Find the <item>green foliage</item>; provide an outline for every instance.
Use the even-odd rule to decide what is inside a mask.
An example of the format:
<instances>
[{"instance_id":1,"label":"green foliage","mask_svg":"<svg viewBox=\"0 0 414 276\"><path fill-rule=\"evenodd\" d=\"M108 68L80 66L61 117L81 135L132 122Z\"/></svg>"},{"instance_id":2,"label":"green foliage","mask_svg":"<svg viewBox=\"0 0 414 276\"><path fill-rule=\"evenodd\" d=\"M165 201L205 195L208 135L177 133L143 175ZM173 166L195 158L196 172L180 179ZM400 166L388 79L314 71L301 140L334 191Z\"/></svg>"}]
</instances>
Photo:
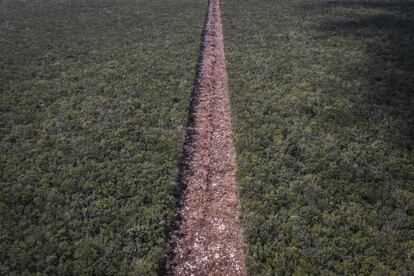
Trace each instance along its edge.
<instances>
[{"instance_id":1,"label":"green foliage","mask_svg":"<svg viewBox=\"0 0 414 276\"><path fill-rule=\"evenodd\" d=\"M238 180L245 240L248 270L251 275L360 275L402 275L414 272L414 208L413 115L414 59L414 1L314 0L307 1L297 0L228 0L222 2L224 37L236 146L238 157Z\"/></svg>"},{"instance_id":2,"label":"green foliage","mask_svg":"<svg viewBox=\"0 0 414 276\"><path fill-rule=\"evenodd\" d=\"M181 154L188 106L205 6L204 1L111 0L95 1L73 0L69 1L51 0L21 1L4 0L0 2L0 243L0 274L38 273L52 275L90 274L99 275L154 274L163 266L170 222L176 213L178 162Z\"/></svg>"}]
</instances>

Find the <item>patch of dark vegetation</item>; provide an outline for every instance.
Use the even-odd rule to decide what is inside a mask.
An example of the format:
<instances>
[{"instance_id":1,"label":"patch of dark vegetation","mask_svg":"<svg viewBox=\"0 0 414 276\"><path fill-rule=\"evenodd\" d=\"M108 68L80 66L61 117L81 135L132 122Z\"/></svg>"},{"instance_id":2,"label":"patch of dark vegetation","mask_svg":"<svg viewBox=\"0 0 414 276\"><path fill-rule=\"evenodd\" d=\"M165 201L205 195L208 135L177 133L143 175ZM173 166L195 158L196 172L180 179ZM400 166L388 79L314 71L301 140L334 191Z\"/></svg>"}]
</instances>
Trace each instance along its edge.
<instances>
[{"instance_id":1,"label":"patch of dark vegetation","mask_svg":"<svg viewBox=\"0 0 414 276\"><path fill-rule=\"evenodd\" d=\"M396 274L402 275L414 272L413 250L414 224L414 164L412 147L414 140L414 54L414 1L329 1L315 0L309 1L231 0L222 2L222 10L226 56L228 60L229 89L231 94L236 147L238 155L238 181L241 200L248 270L251 275L289 275Z\"/></svg>"},{"instance_id":2,"label":"patch of dark vegetation","mask_svg":"<svg viewBox=\"0 0 414 276\"><path fill-rule=\"evenodd\" d=\"M5 1L0 2L0 227L0 274L35 274L62 275L83 274L100 275L127 274L146 275L155 273L164 266L170 222L176 214L178 187L178 161L183 147L186 119L205 5L204 1L102 1L42 1Z\"/></svg>"}]
</instances>

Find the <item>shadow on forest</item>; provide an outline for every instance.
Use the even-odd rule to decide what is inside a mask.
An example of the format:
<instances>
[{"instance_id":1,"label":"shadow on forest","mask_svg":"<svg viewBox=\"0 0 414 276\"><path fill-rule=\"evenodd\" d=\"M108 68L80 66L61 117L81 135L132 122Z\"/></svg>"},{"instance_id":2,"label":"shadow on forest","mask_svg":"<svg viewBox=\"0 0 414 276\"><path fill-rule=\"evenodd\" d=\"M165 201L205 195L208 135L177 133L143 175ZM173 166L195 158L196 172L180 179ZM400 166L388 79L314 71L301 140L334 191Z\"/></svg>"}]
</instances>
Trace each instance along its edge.
<instances>
[{"instance_id":1,"label":"shadow on forest","mask_svg":"<svg viewBox=\"0 0 414 276\"><path fill-rule=\"evenodd\" d=\"M414 9L414 2L402 1L353 1L335 0L327 1L322 3L319 7L337 8L335 7L352 8L361 8L382 9L402 11L408 9Z\"/></svg>"},{"instance_id":2,"label":"shadow on forest","mask_svg":"<svg viewBox=\"0 0 414 276\"><path fill-rule=\"evenodd\" d=\"M367 122L371 117L378 116L374 110L388 110L384 117L391 118L399 124L392 129L402 135L404 141L397 141L400 147L411 151L414 138L414 94L414 1L396 1L392 2L384 1L360 1L354 0L346 1L340 0L338 1L329 1L311 6L307 4L301 7L308 11L310 16L322 15L324 19L317 28L319 35L326 39L340 37L355 41L356 45L361 45L367 57L366 62L362 61L347 62L347 77L351 76L356 79L361 80L362 102L358 102L369 109L365 111ZM353 69L353 62L367 69L363 75Z\"/></svg>"},{"instance_id":3,"label":"shadow on forest","mask_svg":"<svg viewBox=\"0 0 414 276\"><path fill-rule=\"evenodd\" d=\"M326 30L335 30L341 32L352 32L362 28L367 28L374 29L382 29L392 31L406 32L411 31L414 20L398 18L397 16L385 15L375 15L368 17L370 18L356 20L352 19L340 21L336 21L330 22L330 26L327 26ZM372 36L372 30L370 30Z\"/></svg>"}]
</instances>

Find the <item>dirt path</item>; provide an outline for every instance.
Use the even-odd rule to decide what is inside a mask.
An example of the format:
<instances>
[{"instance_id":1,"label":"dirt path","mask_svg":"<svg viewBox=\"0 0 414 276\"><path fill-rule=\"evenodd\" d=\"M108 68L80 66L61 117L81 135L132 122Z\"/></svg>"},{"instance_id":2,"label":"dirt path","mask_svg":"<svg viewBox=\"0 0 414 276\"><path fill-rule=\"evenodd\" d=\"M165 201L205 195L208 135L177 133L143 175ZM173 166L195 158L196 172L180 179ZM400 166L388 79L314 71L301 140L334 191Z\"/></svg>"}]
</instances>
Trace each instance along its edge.
<instances>
[{"instance_id":1,"label":"dirt path","mask_svg":"<svg viewBox=\"0 0 414 276\"><path fill-rule=\"evenodd\" d=\"M172 236L173 251L167 265L168 274L181 275L245 275L245 269L242 248L242 239L238 219L238 204L236 196L234 152L232 141L232 131L227 90L227 79L224 58L223 40L220 15L219 0L209 0L208 12L203 31L198 68L192 99L185 152L185 158L182 170L182 182L185 189L180 214L182 219L178 230Z\"/></svg>"}]
</instances>

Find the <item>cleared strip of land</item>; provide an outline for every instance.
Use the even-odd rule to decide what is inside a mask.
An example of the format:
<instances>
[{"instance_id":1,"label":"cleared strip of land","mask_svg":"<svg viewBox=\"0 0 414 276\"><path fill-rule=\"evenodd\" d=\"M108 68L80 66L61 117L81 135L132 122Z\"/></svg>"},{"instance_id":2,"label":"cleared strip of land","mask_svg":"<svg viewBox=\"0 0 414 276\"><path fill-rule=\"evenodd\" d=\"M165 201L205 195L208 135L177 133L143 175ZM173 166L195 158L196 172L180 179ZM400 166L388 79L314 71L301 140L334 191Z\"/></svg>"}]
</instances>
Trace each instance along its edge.
<instances>
[{"instance_id":1,"label":"cleared strip of land","mask_svg":"<svg viewBox=\"0 0 414 276\"><path fill-rule=\"evenodd\" d=\"M203 274L226 275L243 275L245 270L242 248L242 240L240 228L238 222L238 206L236 194L234 153L228 95L220 12L218 0L209 0L208 11L202 36L199 61L190 110L190 116L184 160L182 170L182 183L185 190L183 196L180 214L181 218L180 224L172 239L173 249L167 268L170 274L182 275Z\"/></svg>"}]
</instances>

